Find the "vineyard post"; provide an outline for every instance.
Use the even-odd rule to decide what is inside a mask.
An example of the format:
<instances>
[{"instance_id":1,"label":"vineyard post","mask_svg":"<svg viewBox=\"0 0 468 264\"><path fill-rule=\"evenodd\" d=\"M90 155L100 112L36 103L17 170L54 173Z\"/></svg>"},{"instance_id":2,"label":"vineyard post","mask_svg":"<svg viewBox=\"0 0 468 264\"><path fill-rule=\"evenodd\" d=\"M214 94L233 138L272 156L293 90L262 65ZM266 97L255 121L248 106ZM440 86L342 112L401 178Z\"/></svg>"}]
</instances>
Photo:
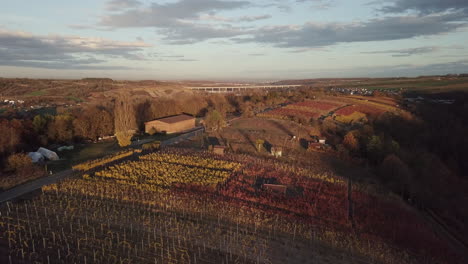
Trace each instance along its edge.
<instances>
[{"instance_id":1,"label":"vineyard post","mask_svg":"<svg viewBox=\"0 0 468 264\"><path fill-rule=\"evenodd\" d=\"M294 223L294 228L293 241L295 241L296 233L296 223Z\"/></svg>"},{"instance_id":2,"label":"vineyard post","mask_svg":"<svg viewBox=\"0 0 468 264\"><path fill-rule=\"evenodd\" d=\"M353 212L352 195L352 179L350 175L348 178L347 199L348 199L348 201L347 206L348 204L348 221L350 221L353 229L355 228L354 222L353 219Z\"/></svg>"}]
</instances>

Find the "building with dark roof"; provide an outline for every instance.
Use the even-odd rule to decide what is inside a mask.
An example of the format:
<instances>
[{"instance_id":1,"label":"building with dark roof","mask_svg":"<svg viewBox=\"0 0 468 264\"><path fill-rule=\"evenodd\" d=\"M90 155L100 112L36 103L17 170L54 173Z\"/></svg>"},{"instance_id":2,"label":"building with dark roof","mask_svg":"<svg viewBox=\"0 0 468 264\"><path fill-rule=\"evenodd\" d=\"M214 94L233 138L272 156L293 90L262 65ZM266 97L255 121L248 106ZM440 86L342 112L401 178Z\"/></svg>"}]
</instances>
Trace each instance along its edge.
<instances>
[{"instance_id":1,"label":"building with dark roof","mask_svg":"<svg viewBox=\"0 0 468 264\"><path fill-rule=\"evenodd\" d=\"M195 128L195 118L192 116L184 114L180 114L182 115L178 115L166 117L147 122L145 124L145 132L149 134L158 133L165 133L169 134L182 132L188 130Z\"/></svg>"}]
</instances>

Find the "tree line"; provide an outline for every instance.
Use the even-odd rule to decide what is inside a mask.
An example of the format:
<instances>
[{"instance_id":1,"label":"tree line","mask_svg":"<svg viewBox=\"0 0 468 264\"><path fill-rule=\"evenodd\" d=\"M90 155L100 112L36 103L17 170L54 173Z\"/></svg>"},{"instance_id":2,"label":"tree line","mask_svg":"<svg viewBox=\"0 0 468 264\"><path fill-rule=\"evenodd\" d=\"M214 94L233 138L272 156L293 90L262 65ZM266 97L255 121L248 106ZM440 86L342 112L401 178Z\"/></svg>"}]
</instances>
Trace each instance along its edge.
<instances>
[{"instance_id":1,"label":"tree line","mask_svg":"<svg viewBox=\"0 0 468 264\"><path fill-rule=\"evenodd\" d=\"M0 167L5 169L8 156L17 153L24 153L35 150L41 146L48 146L56 144L72 144L87 141L96 141L102 137L115 135L121 146L129 145L134 134L144 132L144 123L162 117L184 113L199 117L206 117L206 126L215 129L224 126L227 114L253 116L254 111L290 100L300 100L307 91L299 92L277 91L279 92L258 92L237 96L229 94L195 95L190 97L169 99L157 98L152 98L144 100L133 100L131 96L124 94L115 98L110 102L103 102L99 105L85 105L78 107L65 109L56 115L48 114L42 114L21 116L15 113L0 118L0 130L3 134L0 138Z\"/></svg>"}]
</instances>

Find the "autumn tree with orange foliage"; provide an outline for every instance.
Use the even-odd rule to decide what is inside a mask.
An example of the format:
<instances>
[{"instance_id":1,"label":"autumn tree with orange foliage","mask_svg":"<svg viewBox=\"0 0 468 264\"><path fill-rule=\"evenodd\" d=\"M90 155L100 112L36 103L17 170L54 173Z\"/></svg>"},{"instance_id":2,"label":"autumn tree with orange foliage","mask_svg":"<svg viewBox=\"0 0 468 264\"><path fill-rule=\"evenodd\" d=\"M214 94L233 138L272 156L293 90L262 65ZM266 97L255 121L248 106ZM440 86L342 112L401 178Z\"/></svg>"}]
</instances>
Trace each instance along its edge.
<instances>
[{"instance_id":1,"label":"autumn tree with orange foliage","mask_svg":"<svg viewBox=\"0 0 468 264\"><path fill-rule=\"evenodd\" d=\"M360 150L359 149L360 147L359 142L356 136L355 137L356 131L349 131L345 136L343 141L343 145L350 151L355 153Z\"/></svg>"}]
</instances>

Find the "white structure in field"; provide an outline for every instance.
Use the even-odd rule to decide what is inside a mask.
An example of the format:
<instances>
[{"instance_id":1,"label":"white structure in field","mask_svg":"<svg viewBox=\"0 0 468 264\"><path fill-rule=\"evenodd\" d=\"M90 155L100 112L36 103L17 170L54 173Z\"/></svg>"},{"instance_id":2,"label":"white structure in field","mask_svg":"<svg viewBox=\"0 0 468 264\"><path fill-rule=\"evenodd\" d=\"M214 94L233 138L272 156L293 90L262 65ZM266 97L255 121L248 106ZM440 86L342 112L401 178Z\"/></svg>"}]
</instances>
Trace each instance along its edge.
<instances>
[{"instance_id":1,"label":"white structure in field","mask_svg":"<svg viewBox=\"0 0 468 264\"><path fill-rule=\"evenodd\" d=\"M40 147L36 152L41 154L46 158L49 160L59 160L59 155L58 157L57 153L42 147Z\"/></svg>"}]
</instances>

